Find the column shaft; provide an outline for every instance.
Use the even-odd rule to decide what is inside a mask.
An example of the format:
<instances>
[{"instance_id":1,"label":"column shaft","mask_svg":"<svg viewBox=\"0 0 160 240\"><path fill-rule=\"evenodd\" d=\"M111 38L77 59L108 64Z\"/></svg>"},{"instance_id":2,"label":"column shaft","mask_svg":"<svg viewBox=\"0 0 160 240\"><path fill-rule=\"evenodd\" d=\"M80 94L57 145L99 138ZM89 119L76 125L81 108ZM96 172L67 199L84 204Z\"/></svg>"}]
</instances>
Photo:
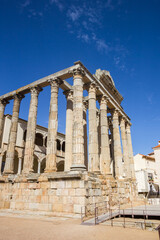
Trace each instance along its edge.
<instances>
[{"instance_id":1,"label":"column shaft","mask_svg":"<svg viewBox=\"0 0 160 240\"><path fill-rule=\"evenodd\" d=\"M130 170L129 162L128 149L127 142L126 133L125 126L125 122L124 118L121 118L120 124L121 132L122 143L123 149L123 153L124 169L124 173L126 177L129 177L129 168Z\"/></svg>"},{"instance_id":2,"label":"column shaft","mask_svg":"<svg viewBox=\"0 0 160 240\"><path fill-rule=\"evenodd\" d=\"M42 162L38 161L38 174L40 174L41 170L41 163Z\"/></svg>"},{"instance_id":3,"label":"column shaft","mask_svg":"<svg viewBox=\"0 0 160 240\"><path fill-rule=\"evenodd\" d=\"M46 167L45 170L46 173L53 172L54 172L57 170L56 163L57 143L56 141L57 139L58 118L58 95L59 85L63 82L59 79L57 78L55 79L48 80L50 81L51 91L50 107L49 116L48 130L47 145Z\"/></svg>"},{"instance_id":4,"label":"column shaft","mask_svg":"<svg viewBox=\"0 0 160 240\"><path fill-rule=\"evenodd\" d=\"M107 112L107 98L104 96L103 95L100 99L100 129L101 143L100 160L100 169L103 174L109 174L110 172L110 160L111 162L110 156L109 139L108 125Z\"/></svg>"},{"instance_id":5,"label":"column shaft","mask_svg":"<svg viewBox=\"0 0 160 240\"><path fill-rule=\"evenodd\" d=\"M127 140L128 149L129 163L130 169L129 173L130 171L130 176L128 176L135 179L135 173L134 166L133 151L132 144L131 135L130 126L127 122L126 128L126 132Z\"/></svg>"},{"instance_id":6,"label":"column shaft","mask_svg":"<svg viewBox=\"0 0 160 240\"><path fill-rule=\"evenodd\" d=\"M91 83L89 87L89 99L88 97L89 105L89 170L95 172L99 172L100 170L99 158L98 153L98 134L96 116L96 85L93 83Z\"/></svg>"},{"instance_id":7,"label":"column shaft","mask_svg":"<svg viewBox=\"0 0 160 240\"><path fill-rule=\"evenodd\" d=\"M87 171L88 169L88 151L87 144L88 146L87 141L87 114L86 112L88 107L88 103L87 101L83 101L83 123L84 139L84 161Z\"/></svg>"},{"instance_id":8,"label":"column shaft","mask_svg":"<svg viewBox=\"0 0 160 240\"><path fill-rule=\"evenodd\" d=\"M22 174L21 173L22 167L22 157L19 157L18 168L18 175Z\"/></svg>"},{"instance_id":9,"label":"column shaft","mask_svg":"<svg viewBox=\"0 0 160 240\"><path fill-rule=\"evenodd\" d=\"M113 121L113 134L114 148L114 152L115 168L115 173L117 178L122 177L123 175L122 158L121 143L120 139L119 124L119 117L118 112L119 111L115 110L114 109L112 117Z\"/></svg>"},{"instance_id":10,"label":"column shaft","mask_svg":"<svg viewBox=\"0 0 160 240\"><path fill-rule=\"evenodd\" d=\"M72 163L72 142L73 126L73 91L66 91L68 92L64 92L64 93L66 97L67 102L66 119L66 127L65 144L65 171L70 171L70 170Z\"/></svg>"},{"instance_id":11,"label":"column shaft","mask_svg":"<svg viewBox=\"0 0 160 240\"><path fill-rule=\"evenodd\" d=\"M9 137L6 156L6 161L4 170L4 174L10 174L14 172L14 163L15 149L17 136L18 124L19 115L20 103L23 97L23 96L17 94L17 95L14 96L13 112L12 115L11 125Z\"/></svg>"},{"instance_id":12,"label":"column shaft","mask_svg":"<svg viewBox=\"0 0 160 240\"><path fill-rule=\"evenodd\" d=\"M4 100L0 100L0 147L3 147L1 146L2 142L3 128L4 126L4 113L5 107L8 102Z\"/></svg>"},{"instance_id":13,"label":"column shaft","mask_svg":"<svg viewBox=\"0 0 160 240\"><path fill-rule=\"evenodd\" d=\"M71 170L85 170L86 168L84 164L84 140L83 121L83 79L84 71L80 68L73 70L74 83L73 84L73 156Z\"/></svg>"},{"instance_id":14,"label":"column shaft","mask_svg":"<svg viewBox=\"0 0 160 240\"><path fill-rule=\"evenodd\" d=\"M38 97L39 93L42 89L39 87L34 87L30 89L31 94L31 98L29 112L27 127L26 143L25 146L24 156L23 173L26 174L33 172L34 154L35 143L35 139L37 120L37 115Z\"/></svg>"}]
</instances>

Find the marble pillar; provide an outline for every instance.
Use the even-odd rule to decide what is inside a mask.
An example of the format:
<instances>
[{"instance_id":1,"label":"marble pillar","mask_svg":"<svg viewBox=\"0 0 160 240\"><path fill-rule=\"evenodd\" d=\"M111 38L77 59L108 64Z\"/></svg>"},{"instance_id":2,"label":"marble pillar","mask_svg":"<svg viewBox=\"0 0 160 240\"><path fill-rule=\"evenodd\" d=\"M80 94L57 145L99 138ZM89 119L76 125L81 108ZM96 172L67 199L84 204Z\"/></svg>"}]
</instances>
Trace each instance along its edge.
<instances>
[{"instance_id":1,"label":"marble pillar","mask_svg":"<svg viewBox=\"0 0 160 240\"><path fill-rule=\"evenodd\" d=\"M127 142L128 150L129 162L130 170L128 176L129 177L135 179L135 175L134 164L133 152L132 143L131 137L130 124L128 123L126 123L126 130Z\"/></svg>"},{"instance_id":2,"label":"marble pillar","mask_svg":"<svg viewBox=\"0 0 160 240\"><path fill-rule=\"evenodd\" d=\"M30 105L29 112L27 127L26 141L24 155L23 173L23 174L27 174L31 172L33 172L34 154L35 142L36 129L37 121L37 114L38 100L39 92L42 91L42 88L38 86L30 89L31 95Z\"/></svg>"},{"instance_id":3,"label":"marble pillar","mask_svg":"<svg viewBox=\"0 0 160 240\"><path fill-rule=\"evenodd\" d=\"M83 123L84 139L84 160L87 171L88 169L88 150L87 145L88 147L87 138L87 113L88 105L88 101L85 101L84 99L83 104Z\"/></svg>"},{"instance_id":4,"label":"marble pillar","mask_svg":"<svg viewBox=\"0 0 160 240\"><path fill-rule=\"evenodd\" d=\"M99 100L100 104L100 133L101 141L100 158L100 170L102 174L110 174L110 163L111 159L110 156L109 139L108 118L107 120L107 97L105 96L101 96Z\"/></svg>"},{"instance_id":5,"label":"marble pillar","mask_svg":"<svg viewBox=\"0 0 160 240\"><path fill-rule=\"evenodd\" d=\"M123 176L123 171L122 158L121 143L120 139L119 124L119 115L118 110L114 109L116 110L113 110L112 114L113 130L113 138L114 152L115 168L115 172L116 178L122 178Z\"/></svg>"},{"instance_id":6,"label":"marble pillar","mask_svg":"<svg viewBox=\"0 0 160 240\"><path fill-rule=\"evenodd\" d=\"M79 68L75 68L73 71L73 79L74 77L73 84L73 146L72 150L73 152L73 156L71 170L78 171L78 170L82 171L87 169L86 168L84 162L84 140L83 121L83 84L84 86L83 80L84 72L82 68L80 66Z\"/></svg>"},{"instance_id":7,"label":"marble pillar","mask_svg":"<svg viewBox=\"0 0 160 240\"><path fill-rule=\"evenodd\" d=\"M1 100L0 98L0 147L1 149L2 139L3 134L4 120L4 113L6 104L10 102L6 101L7 100Z\"/></svg>"},{"instance_id":8,"label":"marble pillar","mask_svg":"<svg viewBox=\"0 0 160 240\"><path fill-rule=\"evenodd\" d=\"M11 126L10 130L8 143L6 157L6 161L4 170L4 174L12 174L14 171L14 165L15 149L17 137L18 123L19 115L20 105L21 101L24 96L23 96L20 94L16 94L14 97L13 111L12 116L11 122Z\"/></svg>"},{"instance_id":9,"label":"marble pillar","mask_svg":"<svg viewBox=\"0 0 160 240\"><path fill-rule=\"evenodd\" d=\"M96 99L96 94L97 88L95 83L91 83L89 87L88 95L89 109L88 107L89 113L89 171L96 172L98 172L99 174L100 168L99 158L98 151L98 135L97 122L96 117L97 119Z\"/></svg>"},{"instance_id":10,"label":"marble pillar","mask_svg":"<svg viewBox=\"0 0 160 240\"><path fill-rule=\"evenodd\" d=\"M38 169L37 173L40 174L41 170L41 163L42 162L38 161Z\"/></svg>"},{"instance_id":11,"label":"marble pillar","mask_svg":"<svg viewBox=\"0 0 160 240\"><path fill-rule=\"evenodd\" d=\"M17 172L19 176L21 174L22 168L22 157L19 157L18 160L18 172Z\"/></svg>"},{"instance_id":12,"label":"marble pillar","mask_svg":"<svg viewBox=\"0 0 160 240\"><path fill-rule=\"evenodd\" d=\"M47 149L46 164L45 173L56 172L57 169L56 164L57 143L57 138L58 120L58 93L60 84L62 84L62 80L58 78L54 78L56 79L50 79L49 81L51 88L51 93L50 106L49 115L48 130L47 145Z\"/></svg>"},{"instance_id":13,"label":"marble pillar","mask_svg":"<svg viewBox=\"0 0 160 240\"><path fill-rule=\"evenodd\" d=\"M66 119L66 127L65 144L65 165L64 170L69 172L72 164L72 143L73 125L73 91L71 90L68 91L65 91L64 93L66 97L67 102Z\"/></svg>"},{"instance_id":14,"label":"marble pillar","mask_svg":"<svg viewBox=\"0 0 160 240\"><path fill-rule=\"evenodd\" d=\"M125 177L129 177L129 168L130 170L129 161L128 151L127 140L126 133L125 124L125 120L122 116L120 121L121 137L122 141L123 153L124 169L124 175Z\"/></svg>"}]
</instances>

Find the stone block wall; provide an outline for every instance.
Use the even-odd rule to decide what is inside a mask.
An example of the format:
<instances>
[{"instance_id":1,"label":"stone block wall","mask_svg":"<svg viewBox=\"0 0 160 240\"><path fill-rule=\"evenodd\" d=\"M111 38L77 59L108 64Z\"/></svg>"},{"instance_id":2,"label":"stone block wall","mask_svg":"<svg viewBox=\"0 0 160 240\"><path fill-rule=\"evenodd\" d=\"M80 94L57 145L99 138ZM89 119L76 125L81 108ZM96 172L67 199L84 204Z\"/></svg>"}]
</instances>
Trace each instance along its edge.
<instances>
[{"instance_id":1,"label":"stone block wall","mask_svg":"<svg viewBox=\"0 0 160 240\"><path fill-rule=\"evenodd\" d=\"M107 178L103 176L98 177L92 174L87 173L79 174L81 173L73 174L61 173L57 173L48 178L44 177L44 178L39 177L31 178L16 178L12 181L6 178L1 179L0 186L0 208L3 209L21 210L40 211L51 212L57 215L72 214L81 214L81 209L84 211L86 205L92 207L94 203L112 200L112 205L120 203L123 204L129 202L134 196L134 191L131 187L131 184L129 182L112 179Z\"/></svg>"}]
</instances>

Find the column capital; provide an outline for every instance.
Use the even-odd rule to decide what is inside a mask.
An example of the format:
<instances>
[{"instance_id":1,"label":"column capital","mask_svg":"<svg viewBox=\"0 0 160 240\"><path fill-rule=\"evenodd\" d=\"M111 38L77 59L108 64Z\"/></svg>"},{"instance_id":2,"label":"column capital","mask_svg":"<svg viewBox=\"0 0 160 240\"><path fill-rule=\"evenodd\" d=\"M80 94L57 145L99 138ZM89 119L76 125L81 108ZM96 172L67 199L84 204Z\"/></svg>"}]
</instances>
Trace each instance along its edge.
<instances>
[{"instance_id":1,"label":"column capital","mask_svg":"<svg viewBox=\"0 0 160 240\"><path fill-rule=\"evenodd\" d=\"M59 87L63 82L60 78L56 77L57 78L52 78L48 79L48 81L51 86L52 87L56 87L54 86Z\"/></svg>"},{"instance_id":2,"label":"column capital","mask_svg":"<svg viewBox=\"0 0 160 240\"><path fill-rule=\"evenodd\" d=\"M65 96L67 100L73 100L73 90L71 89L72 90L67 90L62 93L65 95Z\"/></svg>"},{"instance_id":3,"label":"column capital","mask_svg":"<svg viewBox=\"0 0 160 240\"><path fill-rule=\"evenodd\" d=\"M126 122L126 130L130 130L131 124L128 122Z\"/></svg>"},{"instance_id":4,"label":"column capital","mask_svg":"<svg viewBox=\"0 0 160 240\"><path fill-rule=\"evenodd\" d=\"M43 90L42 87L38 86L34 86L36 87L31 87L30 89L31 95L37 95Z\"/></svg>"},{"instance_id":5,"label":"column capital","mask_svg":"<svg viewBox=\"0 0 160 240\"><path fill-rule=\"evenodd\" d=\"M14 101L15 100L21 101L25 96L19 93L17 95L16 93L13 97Z\"/></svg>"},{"instance_id":6,"label":"column capital","mask_svg":"<svg viewBox=\"0 0 160 240\"><path fill-rule=\"evenodd\" d=\"M85 72L82 67L78 67L78 68L73 69L72 74L73 72L73 77L78 76L82 77L85 76Z\"/></svg>"},{"instance_id":7,"label":"column capital","mask_svg":"<svg viewBox=\"0 0 160 240\"><path fill-rule=\"evenodd\" d=\"M125 126L126 120L122 115L120 118L120 125L121 125Z\"/></svg>"},{"instance_id":8,"label":"column capital","mask_svg":"<svg viewBox=\"0 0 160 240\"><path fill-rule=\"evenodd\" d=\"M111 109L112 118L118 118L119 116L119 110L117 109Z\"/></svg>"},{"instance_id":9,"label":"column capital","mask_svg":"<svg viewBox=\"0 0 160 240\"><path fill-rule=\"evenodd\" d=\"M86 86L85 84L87 91L92 92L92 91L95 92L96 90L96 93L99 88L98 85L94 82L89 82L91 83L87 83Z\"/></svg>"},{"instance_id":10,"label":"column capital","mask_svg":"<svg viewBox=\"0 0 160 240\"><path fill-rule=\"evenodd\" d=\"M106 106L109 100L110 99L106 96L108 95L103 94L105 95L101 95L97 97L98 100L100 104L106 104Z\"/></svg>"},{"instance_id":11,"label":"column capital","mask_svg":"<svg viewBox=\"0 0 160 240\"><path fill-rule=\"evenodd\" d=\"M10 103L9 102L9 101L5 99L0 99L0 104L5 106Z\"/></svg>"}]
</instances>

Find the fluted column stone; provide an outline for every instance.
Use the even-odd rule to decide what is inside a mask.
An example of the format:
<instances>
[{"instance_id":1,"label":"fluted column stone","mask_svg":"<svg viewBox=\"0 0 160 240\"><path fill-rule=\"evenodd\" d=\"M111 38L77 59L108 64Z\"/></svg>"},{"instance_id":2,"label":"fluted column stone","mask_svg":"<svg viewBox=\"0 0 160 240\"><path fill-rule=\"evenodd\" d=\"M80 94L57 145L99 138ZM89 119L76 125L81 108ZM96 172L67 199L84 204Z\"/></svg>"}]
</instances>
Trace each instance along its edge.
<instances>
[{"instance_id":1,"label":"fluted column stone","mask_svg":"<svg viewBox=\"0 0 160 240\"><path fill-rule=\"evenodd\" d=\"M67 102L66 119L66 127L65 144L65 171L70 171L70 170L72 163L72 144L73 126L73 92L74 91L70 90L65 92L64 93L66 97Z\"/></svg>"},{"instance_id":2,"label":"fluted column stone","mask_svg":"<svg viewBox=\"0 0 160 240\"><path fill-rule=\"evenodd\" d=\"M73 84L73 156L71 170L78 170L82 171L87 169L86 168L84 164L84 140L83 121L83 84L84 86L83 80L84 72L82 68L80 67L78 68L73 70L73 79L74 77Z\"/></svg>"},{"instance_id":3,"label":"fluted column stone","mask_svg":"<svg viewBox=\"0 0 160 240\"><path fill-rule=\"evenodd\" d=\"M38 100L39 92L43 90L38 86L39 87L34 87L30 89L31 95L30 105L29 112L27 127L26 141L24 155L23 173L26 174L33 172L34 155L35 141L36 130L37 120L37 114Z\"/></svg>"},{"instance_id":4,"label":"fluted column stone","mask_svg":"<svg viewBox=\"0 0 160 240\"><path fill-rule=\"evenodd\" d=\"M4 123L4 113L6 104L9 103L8 101L0 99L0 146L1 148L2 140L3 131Z\"/></svg>"},{"instance_id":5,"label":"fluted column stone","mask_svg":"<svg viewBox=\"0 0 160 240\"><path fill-rule=\"evenodd\" d=\"M125 125L125 119L122 117L120 121L121 136L122 140L123 153L124 169L124 173L126 177L129 177L129 173L130 169L129 171L130 168L129 163L128 148L127 143L127 139Z\"/></svg>"},{"instance_id":6,"label":"fluted column stone","mask_svg":"<svg viewBox=\"0 0 160 240\"><path fill-rule=\"evenodd\" d=\"M120 138L119 125L119 115L118 110L114 109L116 110L113 110L112 115L113 126L113 130L114 152L115 168L115 173L117 178L121 178L123 175L122 157L121 144Z\"/></svg>"},{"instance_id":7,"label":"fluted column stone","mask_svg":"<svg viewBox=\"0 0 160 240\"><path fill-rule=\"evenodd\" d=\"M83 101L83 123L84 139L84 161L87 171L88 169L88 150L87 145L88 147L87 140L87 113L88 105L88 101Z\"/></svg>"},{"instance_id":8,"label":"fluted column stone","mask_svg":"<svg viewBox=\"0 0 160 240\"><path fill-rule=\"evenodd\" d=\"M89 103L89 170L93 172L98 172L100 171L100 167L98 151L98 135L97 122L96 117L97 119L96 99L96 94L97 88L95 83L91 83L89 87L88 101Z\"/></svg>"},{"instance_id":9,"label":"fluted column stone","mask_svg":"<svg viewBox=\"0 0 160 240\"><path fill-rule=\"evenodd\" d=\"M105 96L101 96L99 100L100 102L100 132L101 142L100 159L100 169L103 174L109 174L110 172L110 160L111 162L110 156L109 139L108 118L107 120L107 97Z\"/></svg>"},{"instance_id":10,"label":"fluted column stone","mask_svg":"<svg viewBox=\"0 0 160 240\"><path fill-rule=\"evenodd\" d=\"M14 171L14 165L15 149L17 136L18 124L19 115L20 105L21 101L24 96L20 95L21 94L16 94L14 97L13 111L12 116L11 122L11 126L10 130L8 143L6 157L6 161L4 170L4 174L12 174Z\"/></svg>"},{"instance_id":11,"label":"fluted column stone","mask_svg":"<svg viewBox=\"0 0 160 240\"><path fill-rule=\"evenodd\" d=\"M127 176L134 179L135 179L135 174L134 165L133 152L132 143L131 136L131 132L129 123L127 123L126 126L126 134L127 138L128 152L129 160L130 172L129 170L130 175Z\"/></svg>"},{"instance_id":12,"label":"fluted column stone","mask_svg":"<svg viewBox=\"0 0 160 240\"><path fill-rule=\"evenodd\" d=\"M51 95L50 104L49 117L48 130L47 145L47 149L46 164L45 173L56 172L57 169L56 164L57 143L56 141L57 139L58 119L58 95L59 87L62 82L61 79L57 78L53 79L51 79L49 80L51 88Z\"/></svg>"}]
</instances>

